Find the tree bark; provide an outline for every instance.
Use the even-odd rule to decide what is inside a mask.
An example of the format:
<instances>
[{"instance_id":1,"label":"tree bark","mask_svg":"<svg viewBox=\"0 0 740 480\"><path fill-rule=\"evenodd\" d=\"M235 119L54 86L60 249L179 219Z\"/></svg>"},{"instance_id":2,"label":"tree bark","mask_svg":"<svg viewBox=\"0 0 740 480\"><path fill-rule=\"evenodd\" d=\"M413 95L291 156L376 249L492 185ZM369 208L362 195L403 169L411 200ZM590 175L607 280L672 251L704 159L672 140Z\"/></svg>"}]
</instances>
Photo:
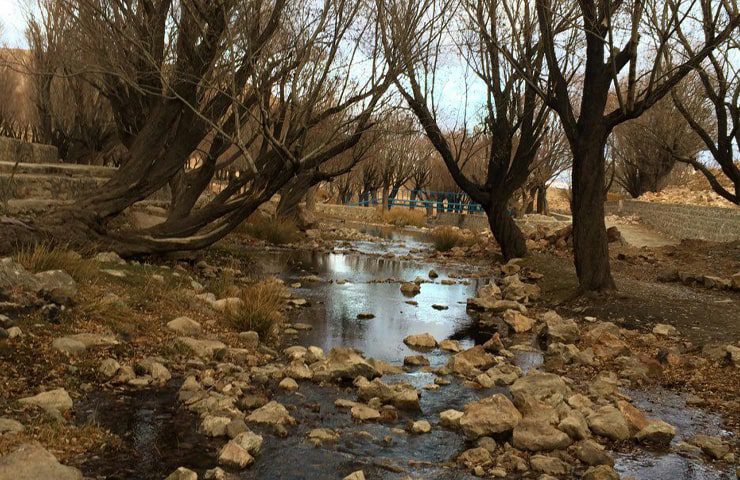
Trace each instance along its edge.
<instances>
[{"instance_id":1,"label":"tree bark","mask_svg":"<svg viewBox=\"0 0 740 480\"><path fill-rule=\"evenodd\" d=\"M546 194L547 196L547 188L544 184L537 187L537 213L540 214L547 215L549 212L548 204Z\"/></svg>"},{"instance_id":2,"label":"tree bark","mask_svg":"<svg viewBox=\"0 0 740 480\"><path fill-rule=\"evenodd\" d=\"M610 271L608 241L604 219L605 183L605 165L604 152L606 137L597 135L583 135L573 147L573 193L572 206L575 265L581 291L599 291L614 290L616 286Z\"/></svg>"},{"instance_id":3,"label":"tree bark","mask_svg":"<svg viewBox=\"0 0 740 480\"><path fill-rule=\"evenodd\" d=\"M524 257L527 253L526 242L524 237L513 217L509 214L506 201L497 201L490 204L486 211L490 227L493 234L502 251L505 260Z\"/></svg>"}]
</instances>

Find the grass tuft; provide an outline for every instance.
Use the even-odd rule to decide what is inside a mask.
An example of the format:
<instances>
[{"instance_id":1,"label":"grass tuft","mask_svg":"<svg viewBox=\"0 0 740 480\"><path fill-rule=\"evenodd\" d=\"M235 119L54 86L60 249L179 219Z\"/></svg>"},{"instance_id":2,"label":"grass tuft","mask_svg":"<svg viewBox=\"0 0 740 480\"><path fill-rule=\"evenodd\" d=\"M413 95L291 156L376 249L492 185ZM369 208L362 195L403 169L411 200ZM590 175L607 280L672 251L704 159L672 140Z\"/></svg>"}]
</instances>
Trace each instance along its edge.
<instances>
[{"instance_id":1,"label":"grass tuft","mask_svg":"<svg viewBox=\"0 0 740 480\"><path fill-rule=\"evenodd\" d=\"M15 260L28 270L35 273L51 270L62 270L69 274L76 282L93 280L98 274L98 266L91 260L82 258L81 254L63 247L54 246L47 244L37 244L33 246L25 246L19 249L14 256Z\"/></svg>"},{"instance_id":2,"label":"grass tuft","mask_svg":"<svg viewBox=\"0 0 740 480\"><path fill-rule=\"evenodd\" d=\"M377 217L379 221L401 227L411 226L420 227L426 226L426 212L422 209L417 209L413 210L402 207L397 207L385 211L381 209L377 211Z\"/></svg>"},{"instance_id":3,"label":"grass tuft","mask_svg":"<svg viewBox=\"0 0 740 480\"><path fill-rule=\"evenodd\" d=\"M243 306L228 315L228 320L237 331L256 331L264 342L274 338L284 319L281 309L284 301L284 287L274 279L270 279L249 286L243 289L240 297L243 302Z\"/></svg>"},{"instance_id":4,"label":"grass tuft","mask_svg":"<svg viewBox=\"0 0 740 480\"><path fill-rule=\"evenodd\" d=\"M269 243L279 245L296 242L300 239L300 232L296 226L292 221L280 219L270 218L263 215L259 215L254 218L250 218L244 224L243 231L254 238L265 241Z\"/></svg>"},{"instance_id":5,"label":"grass tuft","mask_svg":"<svg viewBox=\"0 0 740 480\"><path fill-rule=\"evenodd\" d=\"M448 226L444 226L434 230L431 235L432 241L436 250L443 252L448 251L455 247L471 246L475 241L474 237L467 236L458 229Z\"/></svg>"}]
</instances>

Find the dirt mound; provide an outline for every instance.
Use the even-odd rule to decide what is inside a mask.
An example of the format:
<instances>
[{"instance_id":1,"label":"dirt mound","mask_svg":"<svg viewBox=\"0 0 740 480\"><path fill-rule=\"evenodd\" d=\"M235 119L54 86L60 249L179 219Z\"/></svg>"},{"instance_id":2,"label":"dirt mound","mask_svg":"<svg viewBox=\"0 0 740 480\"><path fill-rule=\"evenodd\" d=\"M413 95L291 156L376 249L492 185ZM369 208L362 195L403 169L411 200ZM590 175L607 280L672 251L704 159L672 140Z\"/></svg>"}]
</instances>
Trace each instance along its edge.
<instances>
[{"instance_id":1,"label":"dirt mound","mask_svg":"<svg viewBox=\"0 0 740 480\"><path fill-rule=\"evenodd\" d=\"M660 192L649 192L639 197L639 200L657 203L676 204L683 204L718 207L737 207L732 203L725 199L713 191L701 190L693 190L688 187L669 187Z\"/></svg>"}]
</instances>

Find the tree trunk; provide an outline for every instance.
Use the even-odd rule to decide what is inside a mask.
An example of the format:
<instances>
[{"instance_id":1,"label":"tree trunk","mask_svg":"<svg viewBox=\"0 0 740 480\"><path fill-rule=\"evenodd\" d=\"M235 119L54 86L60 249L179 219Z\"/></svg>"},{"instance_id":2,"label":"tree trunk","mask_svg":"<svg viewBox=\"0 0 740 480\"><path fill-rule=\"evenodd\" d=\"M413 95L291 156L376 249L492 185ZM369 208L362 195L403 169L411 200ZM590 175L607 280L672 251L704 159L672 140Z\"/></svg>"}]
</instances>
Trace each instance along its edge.
<instances>
[{"instance_id":1,"label":"tree trunk","mask_svg":"<svg viewBox=\"0 0 740 480\"><path fill-rule=\"evenodd\" d=\"M524 257L527 253L526 242L524 237L513 217L509 214L506 201L498 201L491 203L486 210L490 227L493 234L502 251L505 260Z\"/></svg>"},{"instance_id":2,"label":"tree trunk","mask_svg":"<svg viewBox=\"0 0 740 480\"><path fill-rule=\"evenodd\" d=\"M381 194L382 196L382 210L385 211L389 210L389 187L387 186L383 186Z\"/></svg>"},{"instance_id":3,"label":"tree trunk","mask_svg":"<svg viewBox=\"0 0 740 480\"><path fill-rule=\"evenodd\" d=\"M597 135L582 135L577 144L573 146L573 171L572 178L573 188L572 211L575 266L581 292L612 290L616 288L610 269L608 241L604 219L605 183L605 165L604 152L606 137Z\"/></svg>"},{"instance_id":4,"label":"tree trunk","mask_svg":"<svg viewBox=\"0 0 740 480\"><path fill-rule=\"evenodd\" d=\"M276 217L294 222L298 228L304 230L311 227L312 222L310 216L300 205L301 201L305 198L313 185L313 174L309 175L300 175L294 178L280 190L280 200L277 207Z\"/></svg>"},{"instance_id":5,"label":"tree trunk","mask_svg":"<svg viewBox=\"0 0 740 480\"><path fill-rule=\"evenodd\" d=\"M547 199L546 194L547 196L547 188L544 184L537 187L537 214L549 215L549 211Z\"/></svg>"},{"instance_id":6,"label":"tree trunk","mask_svg":"<svg viewBox=\"0 0 740 480\"><path fill-rule=\"evenodd\" d=\"M415 209L416 205L416 200L417 194L415 190L412 190L410 193L410 209L413 210Z\"/></svg>"}]
</instances>

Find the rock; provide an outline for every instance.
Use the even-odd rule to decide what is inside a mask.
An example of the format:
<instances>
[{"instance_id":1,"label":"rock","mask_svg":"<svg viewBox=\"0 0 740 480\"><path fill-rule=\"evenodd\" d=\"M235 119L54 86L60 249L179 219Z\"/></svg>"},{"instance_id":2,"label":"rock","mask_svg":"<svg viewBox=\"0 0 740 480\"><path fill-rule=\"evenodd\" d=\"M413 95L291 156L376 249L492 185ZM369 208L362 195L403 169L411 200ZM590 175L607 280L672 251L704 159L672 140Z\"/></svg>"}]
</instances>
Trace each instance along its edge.
<instances>
[{"instance_id":1,"label":"rock","mask_svg":"<svg viewBox=\"0 0 740 480\"><path fill-rule=\"evenodd\" d=\"M414 421L411 427L411 432L417 434L423 434L431 432L431 426L429 422L425 420Z\"/></svg>"},{"instance_id":2,"label":"rock","mask_svg":"<svg viewBox=\"0 0 740 480\"><path fill-rule=\"evenodd\" d=\"M219 467L215 467L206 471L204 476L205 480L227 480L227 473L223 469Z\"/></svg>"},{"instance_id":3,"label":"rock","mask_svg":"<svg viewBox=\"0 0 740 480\"><path fill-rule=\"evenodd\" d=\"M312 364L310 368L314 371L314 381L339 380L352 380L358 376L362 376L368 378L373 378L379 375L378 371L356 351L354 349L342 347L334 347L329 353L328 357L324 360Z\"/></svg>"},{"instance_id":4,"label":"rock","mask_svg":"<svg viewBox=\"0 0 740 480\"><path fill-rule=\"evenodd\" d=\"M477 297L473 298L468 298L467 303L467 309L496 312L503 312L507 310L517 310L525 314L527 310L525 306L514 300L499 300L488 297Z\"/></svg>"},{"instance_id":5,"label":"rock","mask_svg":"<svg viewBox=\"0 0 740 480\"><path fill-rule=\"evenodd\" d=\"M121 265L125 265L126 261L123 259L115 252L109 251L111 252L101 252L97 254L93 257L93 260L102 263L113 263Z\"/></svg>"},{"instance_id":6,"label":"rock","mask_svg":"<svg viewBox=\"0 0 740 480\"><path fill-rule=\"evenodd\" d=\"M624 416L630 428L630 433L633 435L648 426L649 422L646 416L641 411L625 400L619 400L617 403L617 407Z\"/></svg>"},{"instance_id":7,"label":"rock","mask_svg":"<svg viewBox=\"0 0 740 480\"><path fill-rule=\"evenodd\" d=\"M580 336L580 331L576 323L573 319L564 319L554 311L549 311L542 316L542 319L545 323L542 334L548 343L554 342L558 342L566 344L572 344L576 343Z\"/></svg>"},{"instance_id":8,"label":"rock","mask_svg":"<svg viewBox=\"0 0 740 480\"><path fill-rule=\"evenodd\" d=\"M442 304L432 304L432 308L439 311L446 310L450 308L446 305Z\"/></svg>"},{"instance_id":9,"label":"rock","mask_svg":"<svg viewBox=\"0 0 740 480\"><path fill-rule=\"evenodd\" d=\"M439 275L438 274L435 269L430 269L428 273L429 278L433 279L438 278Z\"/></svg>"},{"instance_id":10,"label":"rock","mask_svg":"<svg viewBox=\"0 0 740 480\"><path fill-rule=\"evenodd\" d=\"M533 324L533 320L527 317L518 311L512 310L508 310L504 312L503 318L506 323L510 326L515 333L522 333L531 330Z\"/></svg>"},{"instance_id":11,"label":"rock","mask_svg":"<svg viewBox=\"0 0 740 480\"><path fill-rule=\"evenodd\" d=\"M343 478L343 480L365 480L365 476L363 471L356 471Z\"/></svg>"},{"instance_id":12,"label":"rock","mask_svg":"<svg viewBox=\"0 0 740 480\"><path fill-rule=\"evenodd\" d=\"M174 319L167 323L167 328L170 330L182 335L189 336L198 335L202 330L201 324L185 316Z\"/></svg>"},{"instance_id":13,"label":"rock","mask_svg":"<svg viewBox=\"0 0 740 480\"><path fill-rule=\"evenodd\" d=\"M545 419L525 417L513 428L513 446L520 449L527 450L535 452L557 450L567 448L572 442L569 436L551 425Z\"/></svg>"},{"instance_id":14,"label":"rock","mask_svg":"<svg viewBox=\"0 0 740 480\"><path fill-rule=\"evenodd\" d=\"M313 378L313 372L303 361L299 360L294 360L285 370L285 374L286 376L296 380L308 380Z\"/></svg>"},{"instance_id":15,"label":"rock","mask_svg":"<svg viewBox=\"0 0 740 480\"><path fill-rule=\"evenodd\" d=\"M75 468L61 465L55 457L37 442L21 445L10 453L0 458L0 480L83 480L83 474Z\"/></svg>"},{"instance_id":16,"label":"rock","mask_svg":"<svg viewBox=\"0 0 740 480\"><path fill-rule=\"evenodd\" d=\"M452 409L447 410L443 411L439 414L440 418L440 424L445 427L455 429L460 427L460 421L464 414L465 413Z\"/></svg>"},{"instance_id":17,"label":"rock","mask_svg":"<svg viewBox=\"0 0 740 480\"><path fill-rule=\"evenodd\" d=\"M253 432L249 431L246 431L239 434L231 440L252 455L256 455L260 452L263 442L263 437Z\"/></svg>"},{"instance_id":18,"label":"rock","mask_svg":"<svg viewBox=\"0 0 740 480\"><path fill-rule=\"evenodd\" d=\"M420 293L421 287L419 284L412 282L406 282L401 284L400 291L406 296L414 296Z\"/></svg>"},{"instance_id":19,"label":"rock","mask_svg":"<svg viewBox=\"0 0 740 480\"><path fill-rule=\"evenodd\" d=\"M244 449L232 440L231 440L220 450L218 460L219 464L232 469L242 469L250 465L254 462L254 458Z\"/></svg>"},{"instance_id":20,"label":"rock","mask_svg":"<svg viewBox=\"0 0 740 480\"><path fill-rule=\"evenodd\" d=\"M447 364L447 368L454 373L468 377L479 375L481 369L486 369L496 364L497 362L496 358L485 350L480 344L462 352L456 354L451 357Z\"/></svg>"},{"instance_id":21,"label":"rock","mask_svg":"<svg viewBox=\"0 0 740 480\"><path fill-rule=\"evenodd\" d=\"M495 385L502 386L510 385L515 382L518 378L522 376L522 369L516 366L508 363L503 363L487 370L486 374Z\"/></svg>"},{"instance_id":22,"label":"rock","mask_svg":"<svg viewBox=\"0 0 740 480\"><path fill-rule=\"evenodd\" d=\"M55 339L52 344L52 347L64 353L71 354L79 353L93 347L101 347L114 346L120 343L114 336L102 334L90 333L81 333Z\"/></svg>"},{"instance_id":23,"label":"rock","mask_svg":"<svg viewBox=\"0 0 740 480\"><path fill-rule=\"evenodd\" d=\"M669 445L675 435L676 431L674 427L663 421L657 420L652 422L647 426L638 432L635 437L640 443L647 445L666 448Z\"/></svg>"},{"instance_id":24,"label":"rock","mask_svg":"<svg viewBox=\"0 0 740 480\"><path fill-rule=\"evenodd\" d=\"M207 415L202 421L198 430L205 435L212 437L221 437L227 435L227 427L231 421L229 417Z\"/></svg>"},{"instance_id":25,"label":"rock","mask_svg":"<svg viewBox=\"0 0 740 480\"><path fill-rule=\"evenodd\" d=\"M275 426L284 426L296 424L296 420L291 416L283 405L275 401L270 401L270 402L254 411L246 418L246 421L261 424L265 424Z\"/></svg>"},{"instance_id":26,"label":"rock","mask_svg":"<svg viewBox=\"0 0 740 480\"><path fill-rule=\"evenodd\" d=\"M357 319L364 320L371 319L375 318L375 315L373 313L367 312L361 312L357 314Z\"/></svg>"},{"instance_id":27,"label":"rock","mask_svg":"<svg viewBox=\"0 0 740 480\"><path fill-rule=\"evenodd\" d=\"M179 467L173 472L168 476L167 476L165 480L198 480L198 475L193 471L183 467Z\"/></svg>"},{"instance_id":28,"label":"rock","mask_svg":"<svg viewBox=\"0 0 740 480\"><path fill-rule=\"evenodd\" d=\"M172 376L168 369L154 358L146 358L136 363L135 367L135 371L143 375L148 374L156 382L161 385L163 385L170 380Z\"/></svg>"},{"instance_id":29,"label":"rock","mask_svg":"<svg viewBox=\"0 0 740 480\"><path fill-rule=\"evenodd\" d=\"M361 376L356 382L358 389L358 395L361 400L368 401L373 398L379 398L383 404L391 404L400 409L405 410L419 410L419 395L417 390L410 384L402 382L387 384L376 378L372 381L368 381Z\"/></svg>"},{"instance_id":30,"label":"rock","mask_svg":"<svg viewBox=\"0 0 740 480\"><path fill-rule=\"evenodd\" d=\"M113 269L100 269L100 272L104 273L107 275L118 278L124 278L127 276L125 271L121 270Z\"/></svg>"},{"instance_id":31,"label":"rock","mask_svg":"<svg viewBox=\"0 0 740 480\"><path fill-rule=\"evenodd\" d=\"M242 343L245 348L254 349L258 349L260 340L258 332L252 331L247 331L245 332L240 332L239 337Z\"/></svg>"},{"instance_id":32,"label":"rock","mask_svg":"<svg viewBox=\"0 0 740 480\"><path fill-rule=\"evenodd\" d=\"M39 283L39 292L51 299L54 303L63 304L68 304L77 293L78 287L74 279L68 274L61 270L51 270L38 273L35 276Z\"/></svg>"},{"instance_id":33,"label":"rock","mask_svg":"<svg viewBox=\"0 0 740 480\"><path fill-rule=\"evenodd\" d=\"M610 466L606 465L599 465L597 466L591 467L585 472L581 478L583 480L620 480L619 474Z\"/></svg>"},{"instance_id":34,"label":"rock","mask_svg":"<svg viewBox=\"0 0 740 480\"><path fill-rule=\"evenodd\" d=\"M404 344L405 344L411 348L418 349L431 349L436 348L438 344L435 338L428 333L422 333L424 334L410 335L403 339Z\"/></svg>"},{"instance_id":35,"label":"rock","mask_svg":"<svg viewBox=\"0 0 740 480\"><path fill-rule=\"evenodd\" d=\"M522 417L520 413L506 397L500 394L496 394L475 402L468 403L465 407L464 414L460 419L460 426L467 437L474 439L479 437L511 431L518 424Z\"/></svg>"},{"instance_id":36,"label":"rock","mask_svg":"<svg viewBox=\"0 0 740 480\"><path fill-rule=\"evenodd\" d=\"M558 425L559 430L566 433L571 439L580 440L587 438L590 434L589 428L586 420L580 412L574 410L568 413L568 415L563 418Z\"/></svg>"},{"instance_id":37,"label":"rock","mask_svg":"<svg viewBox=\"0 0 740 480\"><path fill-rule=\"evenodd\" d=\"M40 288L39 279L29 272L19 263L10 257L0 258L0 290L19 289L36 293Z\"/></svg>"},{"instance_id":38,"label":"rock","mask_svg":"<svg viewBox=\"0 0 740 480\"><path fill-rule=\"evenodd\" d=\"M237 297L229 297L217 300L211 303L212 308L218 312L230 314L236 312L244 306L243 300Z\"/></svg>"},{"instance_id":39,"label":"rock","mask_svg":"<svg viewBox=\"0 0 740 480\"><path fill-rule=\"evenodd\" d=\"M340 435L336 431L326 428L318 428L310 431L308 435L308 440L316 446L318 446L324 443L334 443L339 441Z\"/></svg>"},{"instance_id":40,"label":"rock","mask_svg":"<svg viewBox=\"0 0 740 480\"><path fill-rule=\"evenodd\" d=\"M52 343L52 348L63 353L68 355L72 355L77 354L83 352L87 349L86 345L80 341L67 337L56 338Z\"/></svg>"},{"instance_id":41,"label":"rock","mask_svg":"<svg viewBox=\"0 0 740 480\"><path fill-rule=\"evenodd\" d=\"M98 370L105 379L109 379L115 376L120 368L120 364L116 360L112 358L107 359L103 360L98 368Z\"/></svg>"},{"instance_id":42,"label":"rock","mask_svg":"<svg viewBox=\"0 0 740 480\"><path fill-rule=\"evenodd\" d=\"M429 366L430 364L429 360L423 355L412 355L404 357L404 365L409 366L415 367L424 366Z\"/></svg>"},{"instance_id":43,"label":"rock","mask_svg":"<svg viewBox=\"0 0 740 480\"><path fill-rule=\"evenodd\" d=\"M614 459L608 454L603 446L590 439L583 440L574 445L572 449L573 453L580 461L589 466L602 465L614 466Z\"/></svg>"},{"instance_id":44,"label":"rock","mask_svg":"<svg viewBox=\"0 0 740 480\"><path fill-rule=\"evenodd\" d=\"M463 350L458 340L445 339L439 343L439 348L446 351L457 353Z\"/></svg>"},{"instance_id":45,"label":"rock","mask_svg":"<svg viewBox=\"0 0 740 480\"><path fill-rule=\"evenodd\" d=\"M491 465L493 462L493 458L490 452L486 449L481 447L477 447L465 451L457 458L457 462L462 464L469 469L473 469L477 467L483 467Z\"/></svg>"},{"instance_id":46,"label":"rock","mask_svg":"<svg viewBox=\"0 0 740 480\"><path fill-rule=\"evenodd\" d=\"M567 474L569 469L567 464L556 458L543 455L533 455L530 459L531 468L535 471L550 475L562 476Z\"/></svg>"},{"instance_id":47,"label":"rock","mask_svg":"<svg viewBox=\"0 0 740 480\"><path fill-rule=\"evenodd\" d=\"M233 418L229 423L226 428L226 433L229 438L233 439L242 433L250 431L249 429L244 421L240 418Z\"/></svg>"},{"instance_id":48,"label":"rock","mask_svg":"<svg viewBox=\"0 0 740 480\"><path fill-rule=\"evenodd\" d=\"M530 370L527 375L518 379L511 385L510 389L514 402L518 406L524 406L530 398L555 405L571 395L571 390L565 382L560 376L554 374L541 372L534 370Z\"/></svg>"},{"instance_id":49,"label":"rock","mask_svg":"<svg viewBox=\"0 0 740 480\"><path fill-rule=\"evenodd\" d=\"M702 449L705 454L714 459L721 459L730 452L730 446L719 438L705 435L696 435L689 439L688 443L696 446Z\"/></svg>"},{"instance_id":50,"label":"rock","mask_svg":"<svg viewBox=\"0 0 740 480\"><path fill-rule=\"evenodd\" d=\"M595 412L587 417L587 421L590 428L594 433L616 441L626 440L630 438L630 428L624 415L616 408L612 406L605 406L600 408Z\"/></svg>"},{"instance_id":51,"label":"rock","mask_svg":"<svg viewBox=\"0 0 740 480\"><path fill-rule=\"evenodd\" d=\"M195 355L203 359L212 359L216 351L226 348L226 345L219 341L211 340L200 340L189 337L177 337L177 343L189 349Z\"/></svg>"},{"instance_id":52,"label":"rock","mask_svg":"<svg viewBox=\"0 0 740 480\"><path fill-rule=\"evenodd\" d=\"M379 411L366 405L361 404L357 404L351 408L351 414L352 418L362 421L370 421L379 419L381 415Z\"/></svg>"},{"instance_id":53,"label":"rock","mask_svg":"<svg viewBox=\"0 0 740 480\"><path fill-rule=\"evenodd\" d=\"M25 429L24 425L17 421L13 419L0 417L0 435L18 433L22 433Z\"/></svg>"},{"instance_id":54,"label":"rock","mask_svg":"<svg viewBox=\"0 0 740 480\"><path fill-rule=\"evenodd\" d=\"M286 377L279 383L278 387L287 391L293 392L298 390L299 386L296 381L292 378L288 377Z\"/></svg>"},{"instance_id":55,"label":"rock","mask_svg":"<svg viewBox=\"0 0 740 480\"><path fill-rule=\"evenodd\" d=\"M679 334L678 330L674 326L665 324L656 324L652 330L653 334L661 336L678 336Z\"/></svg>"},{"instance_id":56,"label":"rock","mask_svg":"<svg viewBox=\"0 0 740 480\"><path fill-rule=\"evenodd\" d=\"M54 410L62 412L72 409L73 405L73 401L65 389L61 388L45 392L44 392L34 396L25 398L18 400L21 404L37 406L45 410Z\"/></svg>"}]
</instances>

